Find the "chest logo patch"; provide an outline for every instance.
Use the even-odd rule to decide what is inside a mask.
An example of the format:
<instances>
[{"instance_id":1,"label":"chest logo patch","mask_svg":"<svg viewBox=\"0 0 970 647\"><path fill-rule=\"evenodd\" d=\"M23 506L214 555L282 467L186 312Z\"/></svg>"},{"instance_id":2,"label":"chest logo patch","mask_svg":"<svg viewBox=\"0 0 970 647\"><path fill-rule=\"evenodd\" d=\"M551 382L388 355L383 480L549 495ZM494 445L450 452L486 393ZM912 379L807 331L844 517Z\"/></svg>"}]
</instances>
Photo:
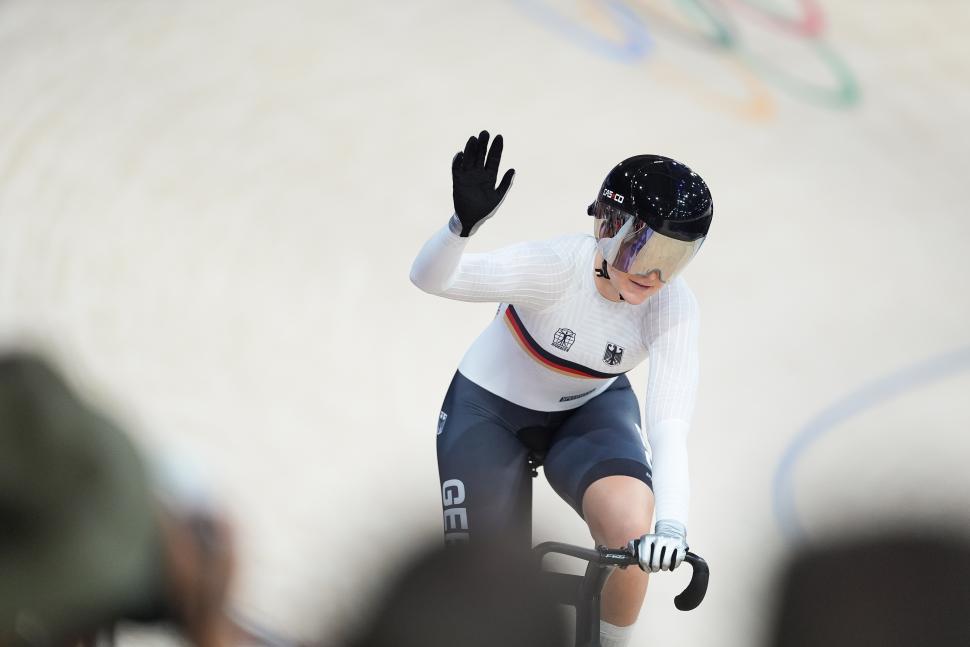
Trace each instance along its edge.
<instances>
[{"instance_id":1,"label":"chest logo patch","mask_svg":"<svg viewBox=\"0 0 970 647\"><path fill-rule=\"evenodd\" d=\"M624 349L616 344L612 343L608 343L602 360L608 365L613 366L619 365L621 362Z\"/></svg>"},{"instance_id":2,"label":"chest logo patch","mask_svg":"<svg viewBox=\"0 0 970 647\"><path fill-rule=\"evenodd\" d=\"M554 347L568 352L575 341L575 333L571 330L567 328L559 328L555 334L552 345Z\"/></svg>"}]
</instances>

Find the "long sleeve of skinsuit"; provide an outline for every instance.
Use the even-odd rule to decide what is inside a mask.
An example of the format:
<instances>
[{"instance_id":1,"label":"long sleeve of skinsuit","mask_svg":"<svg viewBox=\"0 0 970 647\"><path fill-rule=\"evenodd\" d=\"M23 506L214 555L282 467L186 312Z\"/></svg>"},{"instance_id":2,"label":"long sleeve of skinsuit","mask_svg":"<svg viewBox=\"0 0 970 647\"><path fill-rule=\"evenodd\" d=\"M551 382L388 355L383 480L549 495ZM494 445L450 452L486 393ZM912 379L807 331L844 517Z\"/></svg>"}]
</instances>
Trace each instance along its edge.
<instances>
[{"instance_id":1,"label":"long sleeve of skinsuit","mask_svg":"<svg viewBox=\"0 0 970 647\"><path fill-rule=\"evenodd\" d=\"M410 275L411 281L425 292L461 301L512 303L540 311L554 304L562 295L575 271L574 259L565 259L553 246L544 241L519 243L486 253L464 253L468 238L461 238L445 225L424 244L413 264Z\"/></svg>"},{"instance_id":2,"label":"long sleeve of skinsuit","mask_svg":"<svg viewBox=\"0 0 970 647\"><path fill-rule=\"evenodd\" d=\"M646 333L650 359L648 383L645 401L645 423L653 461L656 520L677 520L687 527L690 490L689 483L687 437L696 398L698 379L698 336L699 318L697 300L681 280L678 290L673 283L655 296L658 301L647 322Z\"/></svg>"}]
</instances>

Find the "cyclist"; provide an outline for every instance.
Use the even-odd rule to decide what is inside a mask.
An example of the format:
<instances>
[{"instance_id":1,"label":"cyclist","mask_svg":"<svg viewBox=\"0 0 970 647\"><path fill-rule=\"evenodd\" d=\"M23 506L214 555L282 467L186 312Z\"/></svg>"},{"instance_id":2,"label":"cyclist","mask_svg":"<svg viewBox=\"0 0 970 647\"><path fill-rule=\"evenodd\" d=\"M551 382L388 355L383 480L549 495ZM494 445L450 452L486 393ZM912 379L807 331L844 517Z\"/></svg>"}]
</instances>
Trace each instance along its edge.
<instances>
[{"instance_id":1,"label":"cyclist","mask_svg":"<svg viewBox=\"0 0 970 647\"><path fill-rule=\"evenodd\" d=\"M615 570L603 590L600 634L603 647L627 644L646 593L648 572L676 569L685 556L689 490L686 439L696 393L698 307L694 296L679 274L702 245L713 215L712 196L703 180L682 163L658 155L639 155L623 161L608 174L588 212L594 219L594 235L567 235L537 242L518 243L489 253L464 253L468 239L498 209L511 186L515 170L508 169L496 187L503 142L499 134L489 147L488 131L470 139L452 161L454 216L422 248L411 269L411 281L425 292L457 300L499 302L498 314L466 352L445 396L438 423L437 452L444 510L445 538L447 542L517 534L530 541L531 467L541 463L552 488L584 519L596 544L616 547L630 543L637 549L642 570ZM645 402L645 435L641 432L639 404L624 373L649 357L649 376ZM657 522L650 532L655 505Z\"/></svg>"}]
</instances>

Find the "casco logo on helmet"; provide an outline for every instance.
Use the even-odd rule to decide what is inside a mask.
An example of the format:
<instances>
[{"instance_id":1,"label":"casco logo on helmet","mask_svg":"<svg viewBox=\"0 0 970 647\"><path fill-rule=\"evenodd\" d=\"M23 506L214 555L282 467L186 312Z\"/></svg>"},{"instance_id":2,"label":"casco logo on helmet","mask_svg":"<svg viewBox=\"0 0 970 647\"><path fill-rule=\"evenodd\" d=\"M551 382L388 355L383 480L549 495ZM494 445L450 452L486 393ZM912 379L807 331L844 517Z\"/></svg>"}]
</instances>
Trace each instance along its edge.
<instances>
[{"instance_id":1,"label":"casco logo on helmet","mask_svg":"<svg viewBox=\"0 0 970 647\"><path fill-rule=\"evenodd\" d=\"M603 196L604 196L613 200L620 204L624 203L624 196L614 192L609 189L603 189Z\"/></svg>"}]
</instances>

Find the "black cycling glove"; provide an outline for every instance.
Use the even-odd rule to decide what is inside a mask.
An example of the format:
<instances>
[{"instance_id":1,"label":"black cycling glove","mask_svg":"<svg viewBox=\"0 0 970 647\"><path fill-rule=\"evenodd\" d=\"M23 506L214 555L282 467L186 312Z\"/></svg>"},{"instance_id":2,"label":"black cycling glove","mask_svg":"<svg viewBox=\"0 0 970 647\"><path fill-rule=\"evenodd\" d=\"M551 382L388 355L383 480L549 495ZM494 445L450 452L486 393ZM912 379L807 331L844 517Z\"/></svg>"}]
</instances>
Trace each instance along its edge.
<instances>
[{"instance_id":1,"label":"black cycling glove","mask_svg":"<svg viewBox=\"0 0 970 647\"><path fill-rule=\"evenodd\" d=\"M457 222L453 220L451 224L453 231L463 237L467 237L474 233L483 222L493 215L502 202L513 181L514 169L507 170L497 188L495 187L503 146L503 140L501 134L495 137L490 150L488 150L489 133L483 130L477 138L473 136L469 138L463 151L456 154L452 164L454 206Z\"/></svg>"}]
</instances>

